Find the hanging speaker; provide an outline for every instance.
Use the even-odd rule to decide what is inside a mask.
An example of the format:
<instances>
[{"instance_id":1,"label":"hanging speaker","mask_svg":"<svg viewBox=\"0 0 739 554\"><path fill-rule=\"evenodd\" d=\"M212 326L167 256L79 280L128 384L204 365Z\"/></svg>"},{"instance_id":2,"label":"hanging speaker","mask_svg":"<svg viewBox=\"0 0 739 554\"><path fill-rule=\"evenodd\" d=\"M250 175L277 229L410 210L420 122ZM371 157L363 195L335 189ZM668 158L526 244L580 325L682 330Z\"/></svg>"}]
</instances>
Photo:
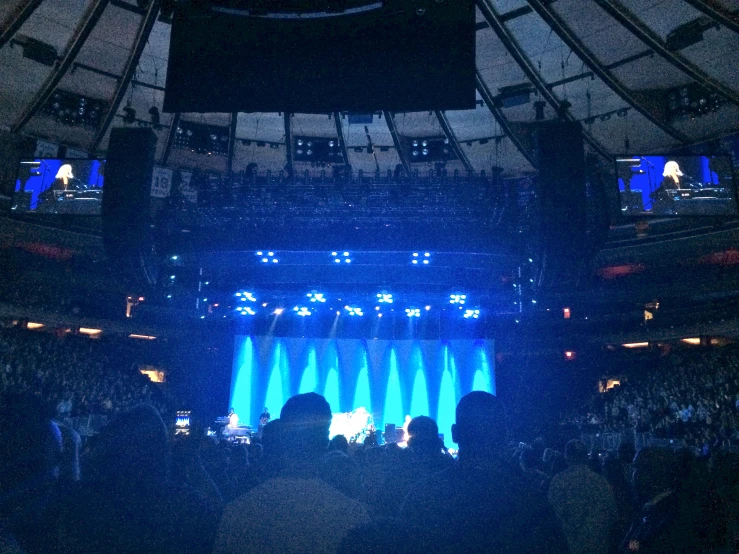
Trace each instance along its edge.
<instances>
[{"instance_id":1,"label":"hanging speaker","mask_svg":"<svg viewBox=\"0 0 739 554\"><path fill-rule=\"evenodd\" d=\"M107 155L105 173L106 177L102 205L102 219L103 237L107 255L111 260L138 258L151 242L150 189L155 156L156 134L149 128L115 128L111 132Z\"/></svg>"}]
</instances>

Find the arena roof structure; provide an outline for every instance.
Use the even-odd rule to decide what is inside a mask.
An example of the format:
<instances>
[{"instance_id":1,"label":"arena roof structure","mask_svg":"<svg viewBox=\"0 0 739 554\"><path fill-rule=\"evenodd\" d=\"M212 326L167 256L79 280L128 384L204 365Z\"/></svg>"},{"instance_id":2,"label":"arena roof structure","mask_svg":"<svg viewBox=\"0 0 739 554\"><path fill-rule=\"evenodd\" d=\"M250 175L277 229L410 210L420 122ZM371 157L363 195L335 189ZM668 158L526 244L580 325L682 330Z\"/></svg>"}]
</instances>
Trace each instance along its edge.
<instances>
[{"instance_id":1,"label":"arena roof structure","mask_svg":"<svg viewBox=\"0 0 739 554\"><path fill-rule=\"evenodd\" d=\"M528 123L557 116L583 122L588 149L606 158L629 152L659 152L714 139L739 131L739 78L735 58L739 45L739 13L733 0L477 0L476 60L477 106L472 110L366 114L359 124L353 114L219 113L164 113L162 107L167 72L172 3L159 0L5 0L0 6L0 128L60 144L85 154L104 155L112 128L123 126L152 126L158 135L156 163L177 168L193 167L220 172L239 171L254 163L260 171L279 171L290 165L299 173L316 170L309 160L297 159L293 139L300 136L333 139L354 171L385 173L399 166L423 168L416 164L408 140L443 139L452 151L446 170L463 172L499 171L508 176L524 176L536 170ZM190 124L207 129L212 145L200 150L176 139ZM83 113L63 113L67 102L81 104Z\"/></svg>"}]
</instances>

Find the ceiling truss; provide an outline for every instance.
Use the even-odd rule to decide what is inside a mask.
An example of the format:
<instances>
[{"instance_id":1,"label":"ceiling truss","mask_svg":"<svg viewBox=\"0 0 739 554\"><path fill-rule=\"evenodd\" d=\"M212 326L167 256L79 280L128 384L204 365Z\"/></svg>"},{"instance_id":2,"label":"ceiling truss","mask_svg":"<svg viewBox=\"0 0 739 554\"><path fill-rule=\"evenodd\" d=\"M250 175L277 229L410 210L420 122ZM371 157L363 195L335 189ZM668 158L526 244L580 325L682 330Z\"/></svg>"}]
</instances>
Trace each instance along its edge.
<instances>
[{"instance_id":1,"label":"ceiling truss","mask_svg":"<svg viewBox=\"0 0 739 554\"><path fill-rule=\"evenodd\" d=\"M594 0L598 5L646 45L663 58L695 81L700 83L712 91L721 95L734 104L739 106L739 93L715 79L696 66L686 58L678 53L669 50L660 37L638 19L637 15L630 11L617 0Z\"/></svg>"},{"instance_id":2,"label":"ceiling truss","mask_svg":"<svg viewBox=\"0 0 739 554\"><path fill-rule=\"evenodd\" d=\"M127 61L122 76L119 78L115 93L109 109L104 119L102 124L95 137L90 148L90 152L96 152L116 114L128 90L130 84L136 72L141 57L159 12L162 0L151 0L149 6L148 10L143 18L132 49Z\"/></svg>"},{"instance_id":3,"label":"ceiling truss","mask_svg":"<svg viewBox=\"0 0 739 554\"><path fill-rule=\"evenodd\" d=\"M618 95L626 102L663 131L674 139L683 144L689 143L690 139L681 132L671 126L664 118L657 115L620 82L597 58L582 42L553 10L549 4L541 0L527 0L536 12L553 30L560 38L590 69L596 75Z\"/></svg>"}]
</instances>

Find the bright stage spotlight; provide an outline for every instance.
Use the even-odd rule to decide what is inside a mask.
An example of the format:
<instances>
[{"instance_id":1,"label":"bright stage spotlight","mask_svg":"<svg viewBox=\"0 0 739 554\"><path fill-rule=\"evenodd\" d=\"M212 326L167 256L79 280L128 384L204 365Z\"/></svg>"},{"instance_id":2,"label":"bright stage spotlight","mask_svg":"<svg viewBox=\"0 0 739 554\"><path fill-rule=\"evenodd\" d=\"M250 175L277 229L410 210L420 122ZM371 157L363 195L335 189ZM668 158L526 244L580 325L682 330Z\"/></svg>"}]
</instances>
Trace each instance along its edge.
<instances>
[{"instance_id":1,"label":"bright stage spotlight","mask_svg":"<svg viewBox=\"0 0 739 554\"><path fill-rule=\"evenodd\" d=\"M307 296L311 302L316 303L325 303L326 299L323 293L315 292L317 291L313 291L307 294Z\"/></svg>"},{"instance_id":2,"label":"bright stage spotlight","mask_svg":"<svg viewBox=\"0 0 739 554\"><path fill-rule=\"evenodd\" d=\"M311 310L306 307L302 306L295 306L293 310L298 314L296 315L303 317L312 315L312 314Z\"/></svg>"},{"instance_id":3,"label":"bright stage spotlight","mask_svg":"<svg viewBox=\"0 0 739 554\"><path fill-rule=\"evenodd\" d=\"M256 314L256 311L251 308L252 307L244 306L240 306L236 308L236 310L241 316L250 315L252 316Z\"/></svg>"},{"instance_id":4,"label":"bright stage spotlight","mask_svg":"<svg viewBox=\"0 0 739 554\"><path fill-rule=\"evenodd\" d=\"M281 315L284 311L284 309L282 308L278 308L274 310L273 314L277 316Z\"/></svg>"},{"instance_id":5,"label":"bright stage spotlight","mask_svg":"<svg viewBox=\"0 0 739 554\"><path fill-rule=\"evenodd\" d=\"M344 309L347 311L350 316L362 316L364 315L362 309L358 307L346 305Z\"/></svg>"},{"instance_id":6,"label":"bright stage spotlight","mask_svg":"<svg viewBox=\"0 0 739 554\"><path fill-rule=\"evenodd\" d=\"M377 294L378 302L381 303L385 303L392 304L394 300L393 299L393 295L389 293L387 293L383 291L383 292Z\"/></svg>"},{"instance_id":7,"label":"bright stage spotlight","mask_svg":"<svg viewBox=\"0 0 739 554\"><path fill-rule=\"evenodd\" d=\"M450 299L449 303L452 304L457 304L464 305L466 302L467 296L462 294L452 294L451 296L450 294Z\"/></svg>"},{"instance_id":8,"label":"bright stage spotlight","mask_svg":"<svg viewBox=\"0 0 739 554\"><path fill-rule=\"evenodd\" d=\"M416 308L406 308L405 310L407 317L411 318L414 317L420 317L421 313L420 309Z\"/></svg>"},{"instance_id":9,"label":"bright stage spotlight","mask_svg":"<svg viewBox=\"0 0 739 554\"><path fill-rule=\"evenodd\" d=\"M246 291L240 291L235 294L236 298L237 297L243 302L245 301L256 302L256 299L252 292Z\"/></svg>"},{"instance_id":10,"label":"bright stage spotlight","mask_svg":"<svg viewBox=\"0 0 739 554\"><path fill-rule=\"evenodd\" d=\"M465 319L471 319L469 318L478 319L480 314L480 310L478 309L466 309L463 315Z\"/></svg>"}]
</instances>

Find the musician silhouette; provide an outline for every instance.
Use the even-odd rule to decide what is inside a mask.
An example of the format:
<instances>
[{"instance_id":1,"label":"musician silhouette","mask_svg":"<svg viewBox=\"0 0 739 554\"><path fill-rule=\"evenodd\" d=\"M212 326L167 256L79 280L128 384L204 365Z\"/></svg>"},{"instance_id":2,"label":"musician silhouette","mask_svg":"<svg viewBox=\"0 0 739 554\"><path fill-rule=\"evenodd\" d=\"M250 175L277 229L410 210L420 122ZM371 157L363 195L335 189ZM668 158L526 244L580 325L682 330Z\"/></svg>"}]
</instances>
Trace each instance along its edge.
<instances>
[{"instance_id":1,"label":"musician silhouette","mask_svg":"<svg viewBox=\"0 0 739 554\"><path fill-rule=\"evenodd\" d=\"M684 175L676 161L668 161L665 165L663 171L663 180L660 187L667 189L677 189L681 188L681 179Z\"/></svg>"},{"instance_id":2,"label":"musician silhouette","mask_svg":"<svg viewBox=\"0 0 739 554\"><path fill-rule=\"evenodd\" d=\"M673 214L676 208L674 197L667 191L683 188L684 185L681 179L684 175L676 161L671 160L666 162L662 173L663 179L659 187L650 195L653 201L652 206L652 213L666 214Z\"/></svg>"}]
</instances>

